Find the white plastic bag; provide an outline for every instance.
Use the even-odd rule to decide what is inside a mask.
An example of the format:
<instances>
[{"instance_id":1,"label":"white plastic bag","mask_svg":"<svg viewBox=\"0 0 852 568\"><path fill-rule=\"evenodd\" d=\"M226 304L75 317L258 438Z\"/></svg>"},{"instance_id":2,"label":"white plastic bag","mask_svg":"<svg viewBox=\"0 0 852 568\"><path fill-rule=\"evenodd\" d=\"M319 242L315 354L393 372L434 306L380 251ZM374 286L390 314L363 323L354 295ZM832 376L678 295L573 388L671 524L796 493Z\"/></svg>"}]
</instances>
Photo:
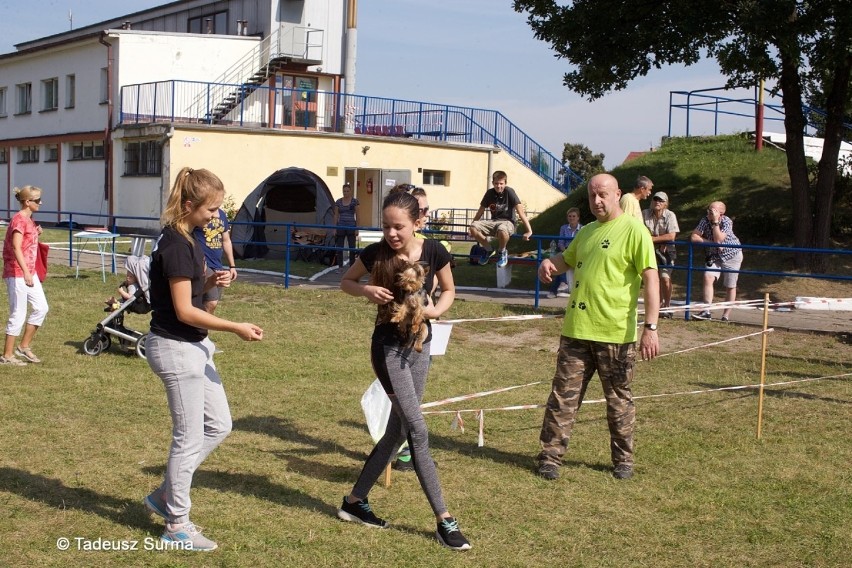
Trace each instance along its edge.
<instances>
[{"instance_id":1,"label":"white plastic bag","mask_svg":"<svg viewBox=\"0 0 852 568\"><path fill-rule=\"evenodd\" d=\"M366 420L369 432L375 443L378 442L384 434L391 410L391 403L379 380L377 378L364 393L361 400L361 404Z\"/></svg>"}]
</instances>

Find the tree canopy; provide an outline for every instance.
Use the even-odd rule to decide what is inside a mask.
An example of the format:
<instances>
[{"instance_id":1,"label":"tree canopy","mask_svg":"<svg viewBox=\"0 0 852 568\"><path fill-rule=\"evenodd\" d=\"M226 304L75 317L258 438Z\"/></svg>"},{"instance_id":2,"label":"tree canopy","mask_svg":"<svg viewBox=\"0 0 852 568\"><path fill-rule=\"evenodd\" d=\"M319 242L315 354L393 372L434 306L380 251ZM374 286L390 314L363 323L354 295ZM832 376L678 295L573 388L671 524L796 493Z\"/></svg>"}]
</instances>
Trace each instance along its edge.
<instances>
[{"instance_id":1,"label":"tree canopy","mask_svg":"<svg viewBox=\"0 0 852 568\"><path fill-rule=\"evenodd\" d=\"M570 2L551 0L514 0L514 10L527 14L528 22L537 38L549 43L558 56L572 66L563 78L566 87L593 100L627 87L632 80L669 64L693 64L706 57L714 57L727 77L729 87L755 85L762 79L777 81L785 113L786 146L792 190L792 207L795 246L828 248L832 205L844 115L852 97L850 78L852 70L852 0L650 0L635 2L608 0L581 0ZM810 185L804 151L805 114L802 103L817 92L825 104L824 150L816 181Z\"/></svg>"},{"instance_id":2,"label":"tree canopy","mask_svg":"<svg viewBox=\"0 0 852 568\"><path fill-rule=\"evenodd\" d=\"M591 149L584 145L579 143L577 144L565 143L562 154L562 161L585 180L587 180L597 173L606 172L603 164L605 157L603 153L594 154Z\"/></svg>"}]
</instances>

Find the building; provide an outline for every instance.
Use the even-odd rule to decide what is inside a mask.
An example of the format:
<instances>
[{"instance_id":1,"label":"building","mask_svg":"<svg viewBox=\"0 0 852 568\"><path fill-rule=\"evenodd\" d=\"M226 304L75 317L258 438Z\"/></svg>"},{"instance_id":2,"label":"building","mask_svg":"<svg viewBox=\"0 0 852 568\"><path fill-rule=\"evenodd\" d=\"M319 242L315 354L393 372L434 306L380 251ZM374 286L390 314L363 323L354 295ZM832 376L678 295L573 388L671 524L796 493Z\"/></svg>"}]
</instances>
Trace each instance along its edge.
<instances>
[{"instance_id":1,"label":"building","mask_svg":"<svg viewBox=\"0 0 852 568\"><path fill-rule=\"evenodd\" d=\"M18 50L0 57L0 208L16 211L13 188L29 184L44 188L45 207L38 221L107 225L153 231L158 222L140 218L159 218L175 173L183 166L206 167L218 174L237 203L272 172L291 165L309 169L321 177L337 197L344 182L351 182L362 205L361 218L365 225L376 225L383 192L395 183L410 182L427 188L432 209L476 208L493 170L507 170L511 184L519 189L529 211L541 211L562 198L568 183L559 160L524 135L500 113L403 100L358 96L347 84L347 69L355 69L346 52L354 53L355 19L347 10L354 0L182 0L15 46ZM478 125L494 125L490 132Z\"/></svg>"}]
</instances>

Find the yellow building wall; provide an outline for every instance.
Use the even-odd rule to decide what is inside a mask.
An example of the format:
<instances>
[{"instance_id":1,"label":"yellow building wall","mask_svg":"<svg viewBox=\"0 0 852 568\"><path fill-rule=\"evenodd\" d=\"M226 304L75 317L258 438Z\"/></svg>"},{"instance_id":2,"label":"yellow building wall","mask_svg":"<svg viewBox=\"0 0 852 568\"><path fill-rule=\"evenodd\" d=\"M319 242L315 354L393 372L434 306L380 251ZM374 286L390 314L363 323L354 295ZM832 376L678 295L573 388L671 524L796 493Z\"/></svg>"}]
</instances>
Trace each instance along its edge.
<instances>
[{"instance_id":1,"label":"yellow building wall","mask_svg":"<svg viewBox=\"0 0 852 568\"><path fill-rule=\"evenodd\" d=\"M335 198L341 197L346 169L371 170L411 170L411 183L426 188L431 209L467 208L476 210L484 192L490 185L490 172L497 169L507 171L510 185L516 190L529 211L542 211L565 196L505 152L481 145L439 144L400 138L360 136L286 130L278 132L193 127L176 124L167 154L170 187L180 167L208 168L222 179L228 192L238 204L261 182L276 170L293 166L311 170L325 181ZM446 186L423 185L423 169L447 172ZM377 199L378 191L367 195L365 187L357 187L356 196L367 208L377 206L366 202ZM376 225L370 214L358 224Z\"/></svg>"}]
</instances>

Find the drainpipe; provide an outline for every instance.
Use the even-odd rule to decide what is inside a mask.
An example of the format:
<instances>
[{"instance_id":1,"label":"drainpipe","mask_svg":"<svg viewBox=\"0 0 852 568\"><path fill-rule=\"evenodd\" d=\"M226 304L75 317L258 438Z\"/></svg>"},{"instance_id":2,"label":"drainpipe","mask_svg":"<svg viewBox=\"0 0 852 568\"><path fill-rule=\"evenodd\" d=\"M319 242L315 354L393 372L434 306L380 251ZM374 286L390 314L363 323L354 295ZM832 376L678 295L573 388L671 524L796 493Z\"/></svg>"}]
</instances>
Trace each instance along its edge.
<instances>
[{"instance_id":1,"label":"drainpipe","mask_svg":"<svg viewBox=\"0 0 852 568\"><path fill-rule=\"evenodd\" d=\"M106 31L103 31L98 41L107 48L107 104L108 114L106 127L104 135L105 173L104 197L108 202L108 211L109 221L112 221L114 212L113 193L113 138L112 140L114 106L113 105L113 92L114 62L113 45L105 40L106 35Z\"/></svg>"},{"instance_id":2,"label":"drainpipe","mask_svg":"<svg viewBox=\"0 0 852 568\"><path fill-rule=\"evenodd\" d=\"M347 4L346 39L344 69L345 84L344 86L346 95L351 95L355 94L356 74L357 29L357 0L347 0ZM346 96L344 106L344 133L349 134L354 134L354 114L355 102L354 98Z\"/></svg>"}]
</instances>

